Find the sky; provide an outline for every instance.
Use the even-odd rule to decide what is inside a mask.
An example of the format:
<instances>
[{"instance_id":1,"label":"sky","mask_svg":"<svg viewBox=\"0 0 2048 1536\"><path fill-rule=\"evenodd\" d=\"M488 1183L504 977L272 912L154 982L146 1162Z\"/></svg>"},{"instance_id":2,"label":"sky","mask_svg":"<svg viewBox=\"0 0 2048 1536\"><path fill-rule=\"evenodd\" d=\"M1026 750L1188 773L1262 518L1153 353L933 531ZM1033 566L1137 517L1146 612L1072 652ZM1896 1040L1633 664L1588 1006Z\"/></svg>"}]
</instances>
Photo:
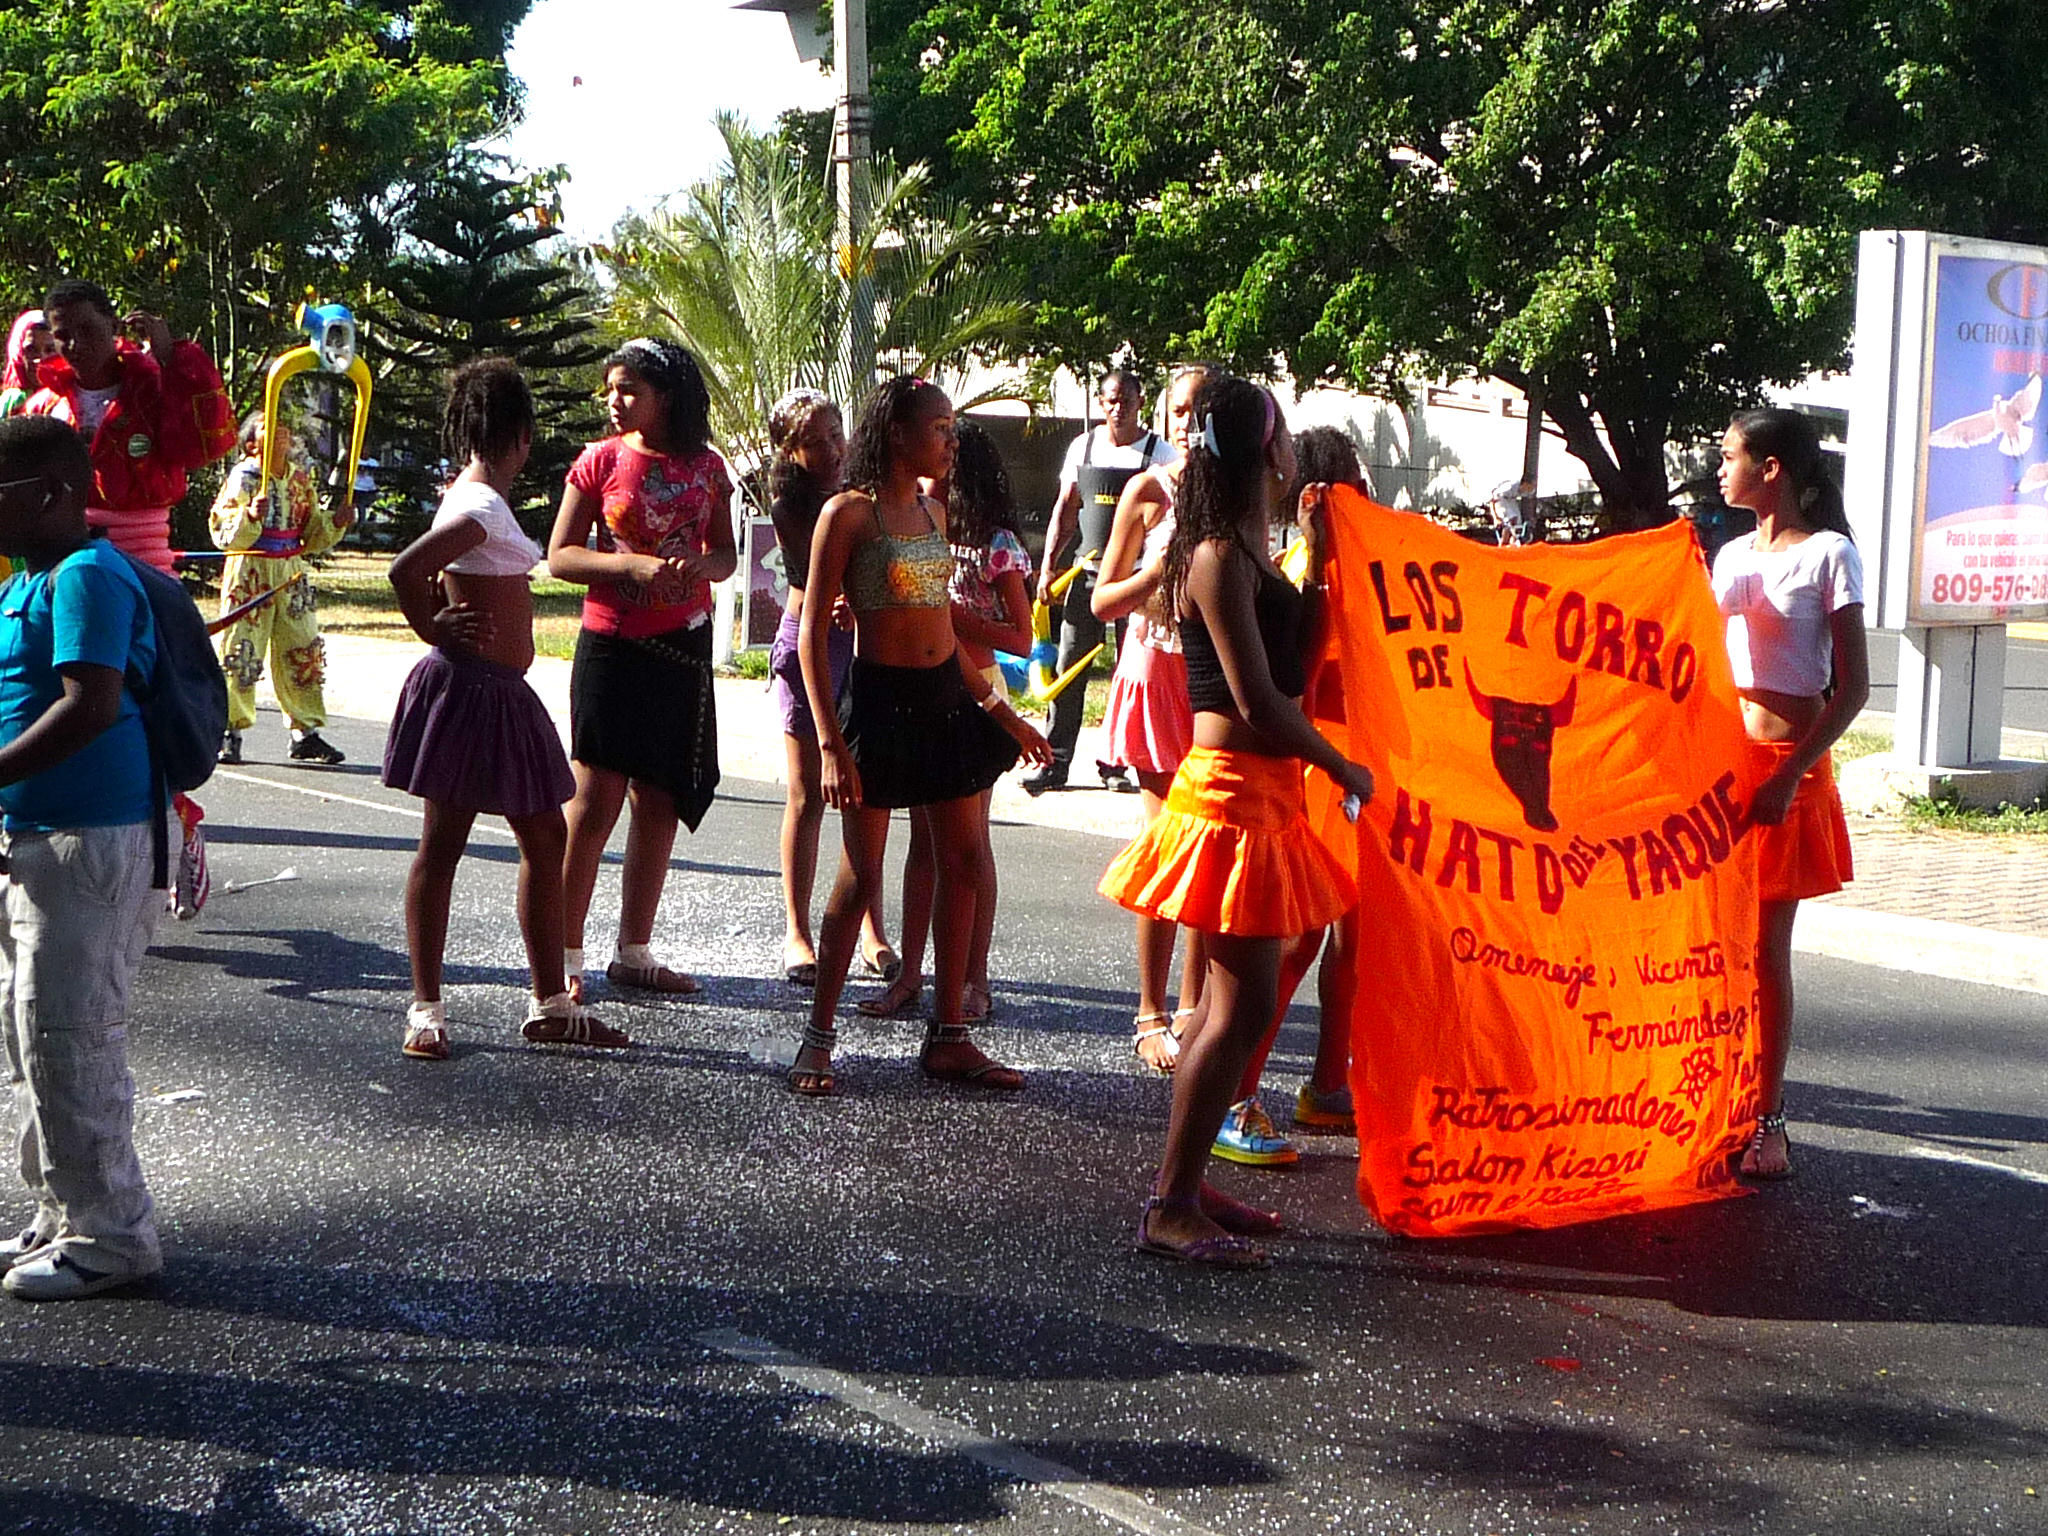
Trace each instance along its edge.
<instances>
[{"instance_id":1,"label":"sky","mask_svg":"<svg viewBox=\"0 0 2048 1536\"><path fill-rule=\"evenodd\" d=\"M832 105L831 81L813 64L799 64L786 21L779 14L733 11L726 0L539 0L514 36L508 63L525 87L525 119L510 135L509 152L529 169L564 163L571 175L562 192L566 229L575 239L601 240L629 207L648 211L663 198L715 170L723 153L711 119L715 111L730 108L764 129L786 108L826 109Z\"/></svg>"}]
</instances>

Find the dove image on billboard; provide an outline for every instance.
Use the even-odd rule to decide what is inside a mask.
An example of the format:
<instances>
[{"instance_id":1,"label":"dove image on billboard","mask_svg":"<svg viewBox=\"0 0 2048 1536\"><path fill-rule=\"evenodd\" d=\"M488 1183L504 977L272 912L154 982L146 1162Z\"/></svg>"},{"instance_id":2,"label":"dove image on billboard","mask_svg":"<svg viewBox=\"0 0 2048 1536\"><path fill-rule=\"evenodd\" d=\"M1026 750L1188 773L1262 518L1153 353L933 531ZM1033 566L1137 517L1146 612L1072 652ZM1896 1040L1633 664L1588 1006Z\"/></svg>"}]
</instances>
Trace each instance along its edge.
<instances>
[{"instance_id":1,"label":"dove image on billboard","mask_svg":"<svg viewBox=\"0 0 2048 1536\"><path fill-rule=\"evenodd\" d=\"M2048 617L2048 433L2041 409L2044 373L2048 373L2048 265L1943 253L1936 255L1925 430L1912 609L1914 622L1997 622Z\"/></svg>"}]
</instances>

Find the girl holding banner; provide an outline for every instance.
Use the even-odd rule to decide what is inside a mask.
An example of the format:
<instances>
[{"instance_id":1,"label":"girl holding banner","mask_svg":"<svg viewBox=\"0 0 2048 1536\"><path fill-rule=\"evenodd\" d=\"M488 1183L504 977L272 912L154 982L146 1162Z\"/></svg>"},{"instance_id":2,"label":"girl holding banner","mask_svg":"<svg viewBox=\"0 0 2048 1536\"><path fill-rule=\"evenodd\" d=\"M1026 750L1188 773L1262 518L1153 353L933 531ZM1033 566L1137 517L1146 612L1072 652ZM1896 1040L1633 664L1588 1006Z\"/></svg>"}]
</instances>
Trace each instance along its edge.
<instances>
[{"instance_id":1,"label":"girl holding banner","mask_svg":"<svg viewBox=\"0 0 2048 1536\"><path fill-rule=\"evenodd\" d=\"M1840 492L1826 474L1816 429L1807 417L1775 407L1738 414L1723 436L1719 477L1723 501L1757 514L1756 535L1724 545L1713 563L1713 579L1745 722L1762 778L1749 811L1758 841L1761 908L1757 961L1761 1035L1760 1119L1738 1169L1746 1177L1773 1181L1791 1176L1782 1093L1794 1003L1790 937L1799 900L1840 890L1853 873L1847 829L1829 751L1868 701L1869 685L1860 557L1852 542Z\"/></svg>"},{"instance_id":2,"label":"girl holding banner","mask_svg":"<svg viewBox=\"0 0 2048 1536\"><path fill-rule=\"evenodd\" d=\"M1283 940L1332 922L1356 901L1355 880L1313 834L1304 813L1302 761L1322 769L1360 803L1373 794L1372 774L1334 749L1303 717L1304 655L1315 646L1321 619L1320 592L1299 593L1272 564L1267 526L1297 467L1291 440L1271 393L1242 379L1218 378L1203 388L1160 580L1183 641L1195 743L1177 773L1163 811L1106 871L1100 889L1135 913L1197 929L1207 937L1206 1007L1182 1050L1161 1170L1138 1227L1139 1249L1166 1257L1233 1268L1262 1268L1268 1257L1244 1232L1274 1229L1273 1220L1205 1189L1202 1174L1240 1075L1273 1014Z\"/></svg>"}]
</instances>

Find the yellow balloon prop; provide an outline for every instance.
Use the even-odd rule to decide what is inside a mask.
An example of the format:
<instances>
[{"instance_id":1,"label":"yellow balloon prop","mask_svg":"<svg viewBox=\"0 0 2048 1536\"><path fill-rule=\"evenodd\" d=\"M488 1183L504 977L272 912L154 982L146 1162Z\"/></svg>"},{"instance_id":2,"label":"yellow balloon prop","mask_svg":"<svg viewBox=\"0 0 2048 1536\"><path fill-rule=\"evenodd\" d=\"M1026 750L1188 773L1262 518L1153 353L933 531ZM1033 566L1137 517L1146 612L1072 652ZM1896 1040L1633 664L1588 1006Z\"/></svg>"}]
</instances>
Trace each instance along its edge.
<instances>
[{"instance_id":1,"label":"yellow balloon prop","mask_svg":"<svg viewBox=\"0 0 2048 1536\"><path fill-rule=\"evenodd\" d=\"M355 386L355 407L343 495L343 512L352 511L356 479L367 427L372 381L367 365L356 354L356 329L351 311L340 303L315 307L300 305L294 320L310 337L308 344L284 353L273 362L266 374L263 417L266 446L276 442L283 385L294 375L312 369L348 378Z\"/></svg>"}]
</instances>

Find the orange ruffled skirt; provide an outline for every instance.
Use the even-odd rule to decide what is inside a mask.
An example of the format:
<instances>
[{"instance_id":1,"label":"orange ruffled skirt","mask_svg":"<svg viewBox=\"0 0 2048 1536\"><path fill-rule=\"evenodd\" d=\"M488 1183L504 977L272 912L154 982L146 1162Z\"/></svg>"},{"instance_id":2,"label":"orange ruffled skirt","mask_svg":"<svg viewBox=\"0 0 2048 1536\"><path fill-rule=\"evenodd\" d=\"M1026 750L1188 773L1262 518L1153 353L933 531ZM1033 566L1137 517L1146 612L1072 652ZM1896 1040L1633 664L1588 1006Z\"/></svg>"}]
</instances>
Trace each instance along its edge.
<instances>
[{"instance_id":1,"label":"orange ruffled skirt","mask_svg":"<svg viewBox=\"0 0 2048 1536\"><path fill-rule=\"evenodd\" d=\"M1194 747L1181 763L1161 814L1111 863L1098 889L1133 912L1208 932L1250 937L1288 937L1315 930L1346 913L1358 900L1355 879L1312 831L1304 813L1303 766L1299 759Z\"/></svg>"},{"instance_id":2,"label":"orange ruffled skirt","mask_svg":"<svg viewBox=\"0 0 2048 1536\"><path fill-rule=\"evenodd\" d=\"M1839 891L1853 878L1853 862L1848 828L1829 755L1824 755L1802 778L1784 822L1777 825L1754 827L1758 842L1760 900L1768 902L1795 901ZM1760 776L1768 776L1793 752L1790 743L1750 742Z\"/></svg>"}]
</instances>

